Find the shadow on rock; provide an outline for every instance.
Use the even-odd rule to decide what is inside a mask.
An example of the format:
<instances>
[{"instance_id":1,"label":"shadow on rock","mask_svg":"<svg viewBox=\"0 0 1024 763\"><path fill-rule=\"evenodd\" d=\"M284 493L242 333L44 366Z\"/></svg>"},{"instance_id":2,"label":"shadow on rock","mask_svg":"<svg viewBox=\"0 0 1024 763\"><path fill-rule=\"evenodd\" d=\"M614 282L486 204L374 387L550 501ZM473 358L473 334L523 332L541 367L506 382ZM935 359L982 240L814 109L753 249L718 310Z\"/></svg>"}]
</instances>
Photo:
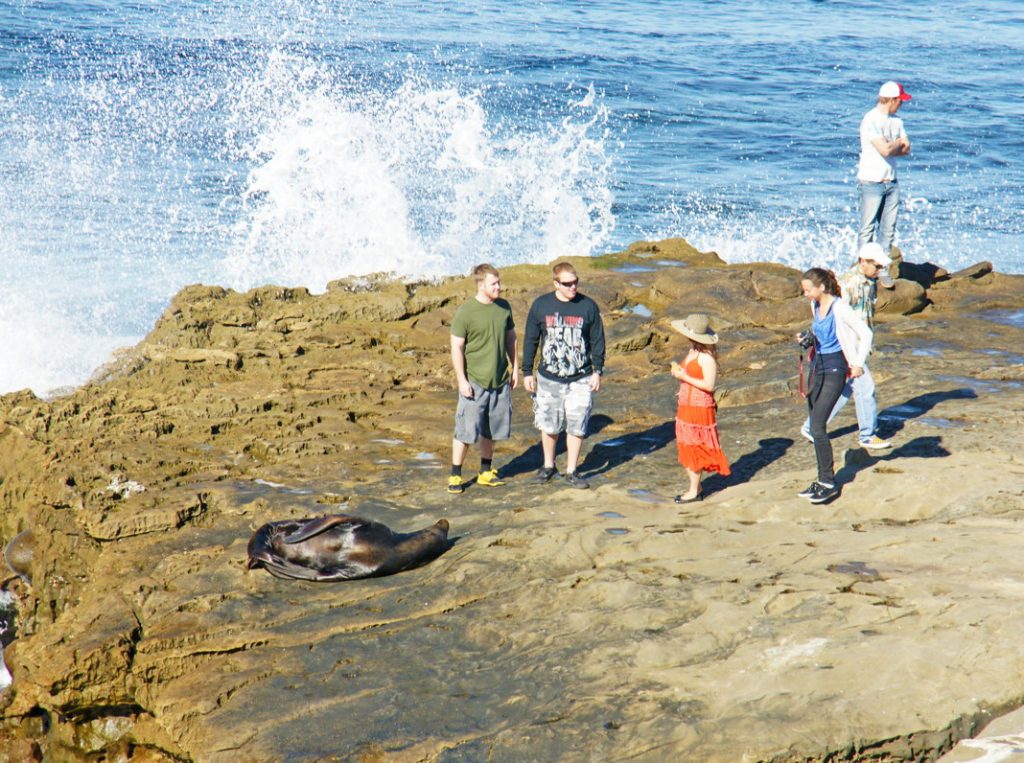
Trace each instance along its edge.
<instances>
[{"instance_id":1,"label":"shadow on rock","mask_svg":"<svg viewBox=\"0 0 1024 763\"><path fill-rule=\"evenodd\" d=\"M543 466L543 454L539 439L541 433L537 432L538 442L500 468L500 473L503 478L509 478L533 471ZM588 437L592 437L615 421L607 415L599 414L590 418L588 428ZM560 434L556 443L556 458L566 452L565 433ZM586 462L579 467L580 473L586 469Z\"/></svg>"},{"instance_id":2,"label":"shadow on rock","mask_svg":"<svg viewBox=\"0 0 1024 763\"><path fill-rule=\"evenodd\" d=\"M723 489L728 486L748 482L761 470L784 456L795 441L791 438L768 438L759 440L757 449L749 453L744 454L730 465L731 473L728 477L723 477L717 474L710 474L704 479L702 484L706 495Z\"/></svg>"},{"instance_id":3,"label":"shadow on rock","mask_svg":"<svg viewBox=\"0 0 1024 763\"><path fill-rule=\"evenodd\" d=\"M899 405L890 407L880 411L878 418L880 423L881 435L887 438L902 430L906 421L919 418L927 413L938 404L950 400L976 399L979 395L971 388L958 388L951 390L923 394L910 399Z\"/></svg>"},{"instance_id":4,"label":"shadow on rock","mask_svg":"<svg viewBox=\"0 0 1024 763\"><path fill-rule=\"evenodd\" d=\"M641 455L649 454L664 447L675 439L675 425L674 419L639 432L624 435L602 442L596 443L580 464L579 471L589 476L605 473Z\"/></svg>"},{"instance_id":5,"label":"shadow on rock","mask_svg":"<svg viewBox=\"0 0 1024 763\"><path fill-rule=\"evenodd\" d=\"M847 451L845 465L836 472L836 480L841 484L846 484L852 481L857 473L871 467L880 462L888 462L903 458L943 458L951 455L950 451L942 444L942 438L938 436L922 436L914 439L882 455L874 455L862 448L851 449Z\"/></svg>"}]
</instances>

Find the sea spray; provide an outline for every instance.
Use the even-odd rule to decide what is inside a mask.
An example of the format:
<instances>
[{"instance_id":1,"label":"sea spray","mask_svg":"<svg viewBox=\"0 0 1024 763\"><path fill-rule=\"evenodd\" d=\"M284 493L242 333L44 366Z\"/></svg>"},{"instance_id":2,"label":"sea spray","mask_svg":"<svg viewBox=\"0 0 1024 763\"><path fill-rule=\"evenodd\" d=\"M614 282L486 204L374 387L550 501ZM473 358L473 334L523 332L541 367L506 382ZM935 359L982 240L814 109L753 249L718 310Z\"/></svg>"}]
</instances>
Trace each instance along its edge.
<instances>
[{"instance_id":1,"label":"sea spray","mask_svg":"<svg viewBox=\"0 0 1024 763\"><path fill-rule=\"evenodd\" d=\"M268 281L306 286L316 291L340 276L383 271L420 277L467 271L474 263L487 260L500 265L590 254L608 241L614 228L610 186L611 160L605 150L607 112L591 98L568 106L563 120L528 131L488 114L484 95L409 74L393 91L374 91L320 69L309 61L274 53L261 77L241 88L234 109L235 119L260 126L246 158L252 166L243 196L243 212L234 229L236 240L222 267L223 283L242 290Z\"/></svg>"},{"instance_id":2,"label":"sea spray","mask_svg":"<svg viewBox=\"0 0 1024 763\"><path fill-rule=\"evenodd\" d=\"M133 343L147 332L177 290L197 281L239 288L275 281L318 288L347 272L461 273L481 258L504 264L622 248L636 240L680 236L733 262L760 260L841 267L851 262L856 219L856 128L880 84L875 39L846 34L851 28L886 27L886 7L864 2L795 6L782 18L770 2L716 5L684 0L672 15L659 3L412 2L408 0L224 0L220 3L105 0L87 3L0 2L0 342L0 392L30 387L41 393L83 382L115 343ZM985 258L1011 274L1024 270L1022 197L1020 93L1021 21L998 0L954 17L910 14L885 42L888 62L916 95L904 115L915 149L900 171L904 200L896 238L908 259L956 269Z\"/></svg>"},{"instance_id":3,"label":"sea spray","mask_svg":"<svg viewBox=\"0 0 1024 763\"><path fill-rule=\"evenodd\" d=\"M457 83L433 80L409 64L369 72L351 62L323 62L287 46L232 49L211 41L183 42L107 59L85 44L57 45L67 57L61 80L50 79L40 94L31 88L0 94L0 104L13 117L0 126L0 161L7 174L0 190L0 276L8 293L0 303L0 332L6 344L0 363L0 393L28 387L45 397L86 381L115 348L138 342L178 289L198 281L242 290L270 282L322 290L331 279L380 271L418 277L464 272L481 259L507 264L589 254L606 244L614 229L611 156L605 149L608 115L599 95L578 101L569 92L546 119L518 120L494 106L495 95Z\"/></svg>"}]
</instances>

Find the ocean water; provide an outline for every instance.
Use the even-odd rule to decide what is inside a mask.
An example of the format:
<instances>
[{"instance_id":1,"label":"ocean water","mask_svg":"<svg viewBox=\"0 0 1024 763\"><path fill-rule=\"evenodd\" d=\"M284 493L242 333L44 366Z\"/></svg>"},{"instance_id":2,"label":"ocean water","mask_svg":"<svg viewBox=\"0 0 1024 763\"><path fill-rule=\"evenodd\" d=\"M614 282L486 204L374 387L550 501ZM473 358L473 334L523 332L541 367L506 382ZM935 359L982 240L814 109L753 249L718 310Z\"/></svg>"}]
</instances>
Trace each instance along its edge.
<instances>
[{"instance_id":1,"label":"ocean water","mask_svg":"<svg viewBox=\"0 0 1024 763\"><path fill-rule=\"evenodd\" d=\"M1024 273L1024 85L1024 7L1015 0L928 2L719 0L451 1L320 0L0 0L0 393L27 387L46 395L84 382L115 348L138 342L181 286L200 281L242 290L272 282L321 290L335 277L379 271L426 277L462 272L483 259L501 265L612 251L638 239L680 236L733 262L761 260L842 267L853 254L857 127L882 81L897 78L915 98L901 110L914 150L900 165L904 196L897 239L909 259L954 268L987 258L1005 272Z\"/></svg>"}]
</instances>

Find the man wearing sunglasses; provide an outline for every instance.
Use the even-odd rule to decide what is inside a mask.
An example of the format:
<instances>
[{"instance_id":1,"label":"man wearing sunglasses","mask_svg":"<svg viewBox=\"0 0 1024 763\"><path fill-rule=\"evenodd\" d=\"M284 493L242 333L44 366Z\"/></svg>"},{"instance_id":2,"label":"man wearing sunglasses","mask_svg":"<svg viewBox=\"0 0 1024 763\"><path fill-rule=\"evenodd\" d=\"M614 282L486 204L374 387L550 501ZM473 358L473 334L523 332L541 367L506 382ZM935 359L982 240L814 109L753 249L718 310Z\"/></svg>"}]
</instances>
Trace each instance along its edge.
<instances>
[{"instance_id":1,"label":"man wearing sunglasses","mask_svg":"<svg viewBox=\"0 0 1024 763\"><path fill-rule=\"evenodd\" d=\"M554 266L554 291L538 297L530 308L525 329L523 367L525 387L533 396L535 426L540 430L544 462L534 478L536 482L547 483L556 475L555 458L557 440L561 430L566 432L567 459L564 481L573 488L584 489L590 486L576 471L592 408L592 395L599 390L605 355L605 340L603 324L598 306L591 298L579 293L577 272L571 264L562 262ZM534 364L539 348L540 356L535 377Z\"/></svg>"}]
</instances>

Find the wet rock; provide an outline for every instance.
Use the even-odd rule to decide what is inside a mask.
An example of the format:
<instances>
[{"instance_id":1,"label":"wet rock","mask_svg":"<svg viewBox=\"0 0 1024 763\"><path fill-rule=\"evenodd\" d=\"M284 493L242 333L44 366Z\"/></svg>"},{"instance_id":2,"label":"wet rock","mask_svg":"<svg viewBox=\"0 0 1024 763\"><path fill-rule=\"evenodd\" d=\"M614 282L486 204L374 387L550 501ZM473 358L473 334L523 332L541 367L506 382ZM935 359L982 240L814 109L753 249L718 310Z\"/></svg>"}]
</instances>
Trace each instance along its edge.
<instances>
[{"instance_id":1,"label":"wet rock","mask_svg":"<svg viewBox=\"0 0 1024 763\"><path fill-rule=\"evenodd\" d=\"M646 255L648 260L652 257L668 260L674 260L698 267L710 267L725 266L725 262L714 252L701 252L681 238L672 238L656 242L644 241L632 243L623 254L642 257Z\"/></svg>"},{"instance_id":2,"label":"wet rock","mask_svg":"<svg viewBox=\"0 0 1024 763\"><path fill-rule=\"evenodd\" d=\"M953 273L950 277L956 279L965 278L977 279L994 271L991 262L983 261Z\"/></svg>"},{"instance_id":3,"label":"wet rock","mask_svg":"<svg viewBox=\"0 0 1024 763\"><path fill-rule=\"evenodd\" d=\"M879 288L876 303L876 314L898 314L907 315L919 312L928 305L929 301L925 287L915 281L902 278L895 281L893 289Z\"/></svg>"},{"instance_id":4,"label":"wet rock","mask_svg":"<svg viewBox=\"0 0 1024 763\"><path fill-rule=\"evenodd\" d=\"M802 293L799 280L793 273L773 273L755 269L752 273L752 281L756 295L761 299L777 302L800 297Z\"/></svg>"},{"instance_id":5,"label":"wet rock","mask_svg":"<svg viewBox=\"0 0 1024 763\"><path fill-rule=\"evenodd\" d=\"M35 545L35 540L33 532L29 529L21 532L8 542L4 550L4 560L8 569L30 585L32 581L32 567Z\"/></svg>"}]
</instances>

